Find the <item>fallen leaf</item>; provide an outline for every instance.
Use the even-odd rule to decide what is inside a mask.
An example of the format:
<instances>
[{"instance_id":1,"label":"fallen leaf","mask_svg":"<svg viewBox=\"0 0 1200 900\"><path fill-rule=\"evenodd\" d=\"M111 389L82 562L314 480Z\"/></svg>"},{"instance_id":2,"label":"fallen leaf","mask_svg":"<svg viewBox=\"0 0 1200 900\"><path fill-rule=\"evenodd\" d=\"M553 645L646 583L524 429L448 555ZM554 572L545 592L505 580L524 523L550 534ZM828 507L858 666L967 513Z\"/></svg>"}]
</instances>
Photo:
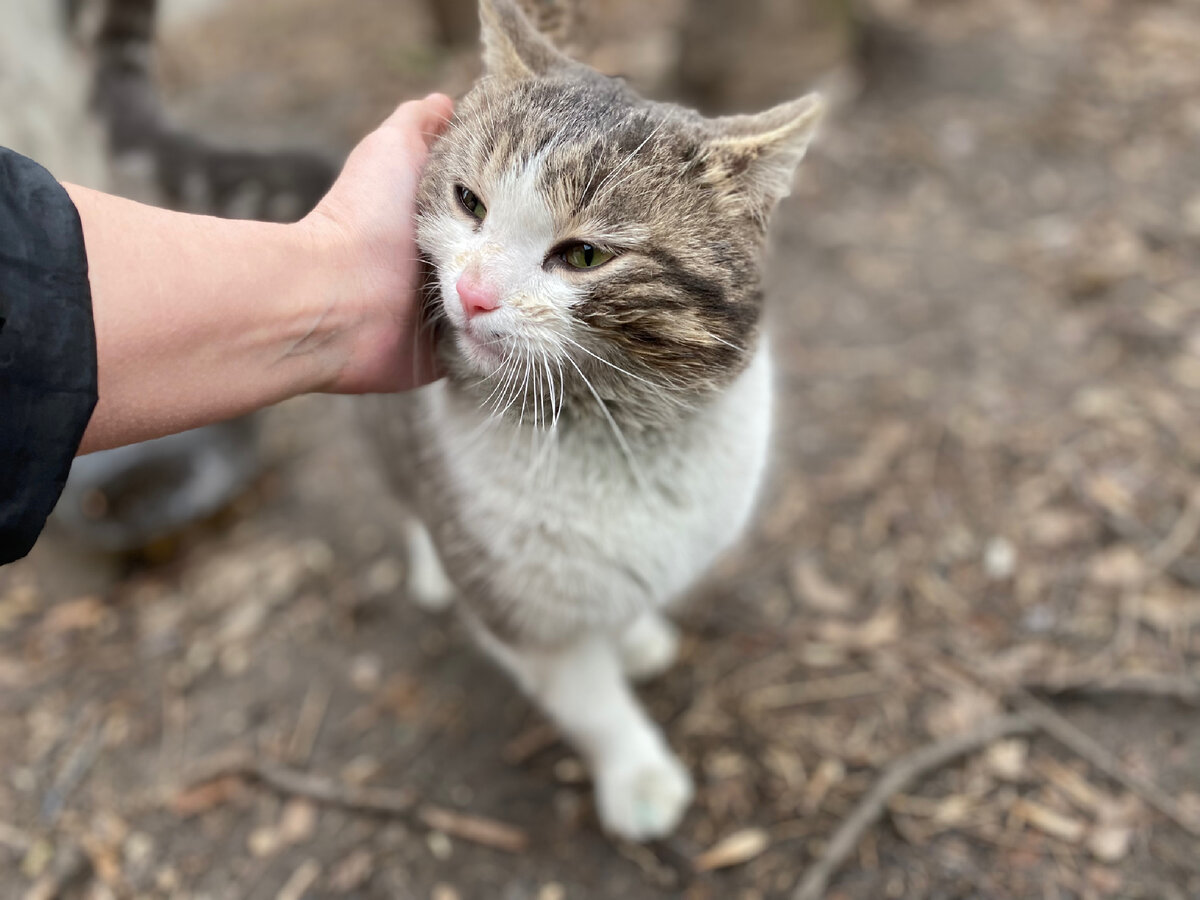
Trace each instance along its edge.
<instances>
[{"instance_id":1,"label":"fallen leaf","mask_svg":"<svg viewBox=\"0 0 1200 900\"><path fill-rule=\"evenodd\" d=\"M108 613L107 608L98 597L88 596L54 606L45 616L41 626L44 631L55 634L96 629L104 620Z\"/></svg>"},{"instance_id":2,"label":"fallen leaf","mask_svg":"<svg viewBox=\"0 0 1200 900\"><path fill-rule=\"evenodd\" d=\"M172 809L177 815L188 817L199 815L231 801L240 795L245 789L241 778L234 776L227 776L188 788L176 794L172 802Z\"/></svg>"},{"instance_id":3,"label":"fallen leaf","mask_svg":"<svg viewBox=\"0 0 1200 900\"><path fill-rule=\"evenodd\" d=\"M797 563L792 572L793 589L805 605L819 612L830 614L845 614L851 611L855 605L854 598L850 591L830 581L815 560L806 557Z\"/></svg>"},{"instance_id":4,"label":"fallen leaf","mask_svg":"<svg viewBox=\"0 0 1200 900\"><path fill-rule=\"evenodd\" d=\"M374 857L367 851L363 849L357 849L340 861L331 873L328 880L328 885L331 890L337 893L349 893L363 887L371 876L374 868Z\"/></svg>"},{"instance_id":5,"label":"fallen leaf","mask_svg":"<svg viewBox=\"0 0 1200 900\"><path fill-rule=\"evenodd\" d=\"M293 871L292 875L276 895L276 900L300 900L304 897L320 875L321 869L320 865L315 859L308 859Z\"/></svg>"},{"instance_id":6,"label":"fallen leaf","mask_svg":"<svg viewBox=\"0 0 1200 900\"><path fill-rule=\"evenodd\" d=\"M770 844L769 834L762 828L748 828L733 833L721 840L713 846L696 857L693 862L693 867L698 871L702 872L739 865L755 858L765 851Z\"/></svg>"},{"instance_id":7,"label":"fallen leaf","mask_svg":"<svg viewBox=\"0 0 1200 900\"><path fill-rule=\"evenodd\" d=\"M1089 570L1089 577L1092 582L1102 587L1125 588L1134 586L1142 582L1146 575L1146 568L1139 553L1133 547L1126 545L1118 545L1093 558Z\"/></svg>"}]
</instances>

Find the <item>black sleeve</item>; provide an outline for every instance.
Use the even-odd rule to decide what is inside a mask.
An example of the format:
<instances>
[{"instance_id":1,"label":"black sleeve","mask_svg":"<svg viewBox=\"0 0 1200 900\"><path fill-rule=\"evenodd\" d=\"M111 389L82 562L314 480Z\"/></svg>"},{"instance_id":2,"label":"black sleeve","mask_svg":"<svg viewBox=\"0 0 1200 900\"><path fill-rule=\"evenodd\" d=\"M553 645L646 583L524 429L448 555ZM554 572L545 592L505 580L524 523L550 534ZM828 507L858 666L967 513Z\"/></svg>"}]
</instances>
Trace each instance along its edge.
<instances>
[{"instance_id":1,"label":"black sleeve","mask_svg":"<svg viewBox=\"0 0 1200 900\"><path fill-rule=\"evenodd\" d=\"M0 147L0 565L28 554L58 498L97 399L97 360L85 248L79 214L63 187L41 166L11 151Z\"/></svg>"}]
</instances>

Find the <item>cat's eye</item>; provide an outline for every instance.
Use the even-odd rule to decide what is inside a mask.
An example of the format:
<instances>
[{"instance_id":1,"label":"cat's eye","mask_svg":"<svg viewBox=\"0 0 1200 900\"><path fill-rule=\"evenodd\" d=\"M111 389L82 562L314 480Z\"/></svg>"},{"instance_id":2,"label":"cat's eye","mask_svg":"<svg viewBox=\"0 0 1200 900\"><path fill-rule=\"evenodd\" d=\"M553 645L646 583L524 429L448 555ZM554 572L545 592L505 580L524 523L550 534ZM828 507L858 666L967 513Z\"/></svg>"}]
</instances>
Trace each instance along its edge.
<instances>
[{"instance_id":1,"label":"cat's eye","mask_svg":"<svg viewBox=\"0 0 1200 900\"><path fill-rule=\"evenodd\" d=\"M470 214L481 221L485 219L487 212L486 206L480 200L471 190L460 185L456 187L456 193L459 201L463 208Z\"/></svg>"},{"instance_id":2,"label":"cat's eye","mask_svg":"<svg viewBox=\"0 0 1200 900\"><path fill-rule=\"evenodd\" d=\"M615 254L589 243L580 242L566 247L560 252L559 257L568 265L576 269L595 268L611 260Z\"/></svg>"}]
</instances>

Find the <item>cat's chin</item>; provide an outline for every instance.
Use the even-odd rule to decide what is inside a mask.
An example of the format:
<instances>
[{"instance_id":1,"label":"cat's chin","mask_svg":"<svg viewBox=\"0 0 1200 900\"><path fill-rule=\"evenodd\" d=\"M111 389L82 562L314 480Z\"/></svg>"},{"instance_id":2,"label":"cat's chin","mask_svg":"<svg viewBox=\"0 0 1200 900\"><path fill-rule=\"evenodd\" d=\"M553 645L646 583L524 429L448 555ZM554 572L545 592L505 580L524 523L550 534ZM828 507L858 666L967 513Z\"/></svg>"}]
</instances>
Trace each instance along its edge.
<instances>
[{"instance_id":1,"label":"cat's chin","mask_svg":"<svg viewBox=\"0 0 1200 900\"><path fill-rule=\"evenodd\" d=\"M504 363L506 358L495 338L489 339L479 337L465 330L455 332L455 341L460 357L475 374L486 376L494 374Z\"/></svg>"}]
</instances>

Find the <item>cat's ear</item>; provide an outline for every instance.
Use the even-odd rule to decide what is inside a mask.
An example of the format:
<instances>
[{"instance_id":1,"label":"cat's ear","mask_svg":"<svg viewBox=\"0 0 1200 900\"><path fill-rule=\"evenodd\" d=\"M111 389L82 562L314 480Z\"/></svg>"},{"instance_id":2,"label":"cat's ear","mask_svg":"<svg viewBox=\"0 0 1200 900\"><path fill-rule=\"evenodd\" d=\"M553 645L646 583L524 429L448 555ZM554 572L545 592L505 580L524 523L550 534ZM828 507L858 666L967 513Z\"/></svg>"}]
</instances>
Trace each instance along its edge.
<instances>
[{"instance_id":1,"label":"cat's ear","mask_svg":"<svg viewBox=\"0 0 1200 900\"><path fill-rule=\"evenodd\" d=\"M705 152L706 169L704 178L716 186L729 188L751 201L758 211L765 213L791 191L796 170L813 138L825 107L819 95L812 93L795 100L781 104L759 114L731 116L710 120L710 133Z\"/></svg>"},{"instance_id":2,"label":"cat's ear","mask_svg":"<svg viewBox=\"0 0 1200 900\"><path fill-rule=\"evenodd\" d=\"M560 53L532 24L515 0L480 0L480 14L484 64L488 75L510 81L520 80L542 76L554 69L571 65L571 61Z\"/></svg>"}]
</instances>

